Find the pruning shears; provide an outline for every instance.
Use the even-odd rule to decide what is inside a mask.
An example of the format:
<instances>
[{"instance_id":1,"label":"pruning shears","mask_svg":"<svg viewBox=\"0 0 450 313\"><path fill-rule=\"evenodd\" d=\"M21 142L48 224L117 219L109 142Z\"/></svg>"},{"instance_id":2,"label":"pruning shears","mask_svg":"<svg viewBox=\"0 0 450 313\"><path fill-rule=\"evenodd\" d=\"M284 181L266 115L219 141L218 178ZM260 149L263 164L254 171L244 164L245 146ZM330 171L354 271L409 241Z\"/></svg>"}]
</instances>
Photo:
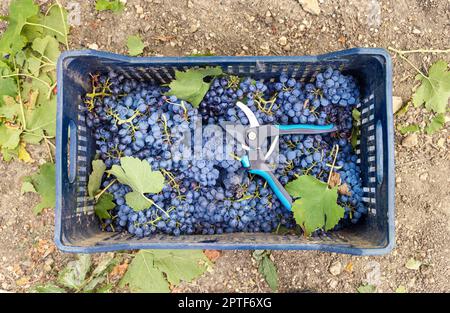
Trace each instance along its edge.
<instances>
[{"instance_id":1,"label":"pruning shears","mask_svg":"<svg viewBox=\"0 0 450 313\"><path fill-rule=\"evenodd\" d=\"M279 200L286 209L291 210L292 206L292 198L273 173L272 169L267 161L271 156L277 147L280 135L305 134L320 134L333 132L337 130L334 124L322 125L299 124L283 125L260 125L254 113L246 105L241 102L235 103L245 114L249 122L249 126L240 125L228 123L222 125L228 134L230 134L248 153L241 158L241 162L244 168L248 169L250 173L260 176L265 179ZM269 137L271 140L270 146L265 154L262 148L268 143Z\"/></svg>"}]
</instances>

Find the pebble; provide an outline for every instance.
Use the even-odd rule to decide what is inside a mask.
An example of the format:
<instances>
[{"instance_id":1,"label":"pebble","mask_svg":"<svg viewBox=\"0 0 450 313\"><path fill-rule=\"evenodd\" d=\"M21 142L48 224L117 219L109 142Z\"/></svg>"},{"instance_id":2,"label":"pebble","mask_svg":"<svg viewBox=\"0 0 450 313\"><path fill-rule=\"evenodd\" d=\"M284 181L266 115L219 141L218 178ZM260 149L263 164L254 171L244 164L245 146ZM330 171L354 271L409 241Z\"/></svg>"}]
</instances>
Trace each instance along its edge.
<instances>
[{"instance_id":1,"label":"pebble","mask_svg":"<svg viewBox=\"0 0 450 313\"><path fill-rule=\"evenodd\" d=\"M99 48L99 46L95 43L91 43L93 44L89 44L88 47L90 49L94 50L98 50Z\"/></svg>"},{"instance_id":2,"label":"pebble","mask_svg":"<svg viewBox=\"0 0 450 313\"><path fill-rule=\"evenodd\" d=\"M287 44L287 38L284 36L283 36L279 38L278 42L280 46L286 46Z\"/></svg>"},{"instance_id":3,"label":"pebble","mask_svg":"<svg viewBox=\"0 0 450 313\"><path fill-rule=\"evenodd\" d=\"M336 289L337 285L338 285L338 281L333 279L329 282L329 285L331 289Z\"/></svg>"},{"instance_id":4,"label":"pebble","mask_svg":"<svg viewBox=\"0 0 450 313\"><path fill-rule=\"evenodd\" d=\"M332 275L337 276L342 272L342 266L341 262L337 261L335 261L330 265L329 270Z\"/></svg>"},{"instance_id":5,"label":"pebble","mask_svg":"<svg viewBox=\"0 0 450 313\"><path fill-rule=\"evenodd\" d=\"M316 15L319 15L320 13L320 8L317 0L298 0L298 1L304 10L309 13Z\"/></svg>"},{"instance_id":6,"label":"pebble","mask_svg":"<svg viewBox=\"0 0 450 313\"><path fill-rule=\"evenodd\" d=\"M143 8L139 5L137 5L135 6L136 10L136 13L139 15L143 14L144 12Z\"/></svg>"},{"instance_id":7,"label":"pebble","mask_svg":"<svg viewBox=\"0 0 450 313\"><path fill-rule=\"evenodd\" d=\"M400 177L396 177L396 183L401 183L402 182L402 178Z\"/></svg>"},{"instance_id":8,"label":"pebble","mask_svg":"<svg viewBox=\"0 0 450 313\"><path fill-rule=\"evenodd\" d=\"M194 5L193 5L192 1L188 1L187 5L189 9L190 8L193 8Z\"/></svg>"},{"instance_id":9,"label":"pebble","mask_svg":"<svg viewBox=\"0 0 450 313\"><path fill-rule=\"evenodd\" d=\"M397 96L393 96L393 113L396 113L402 106L403 102L401 97Z\"/></svg>"},{"instance_id":10,"label":"pebble","mask_svg":"<svg viewBox=\"0 0 450 313\"><path fill-rule=\"evenodd\" d=\"M191 25L189 30L191 33L195 33L200 27L200 22L198 21L196 22L194 22L196 23Z\"/></svg>"},{"instance_id":11,"label":"pebble","mask_svg":"<svg viewBox=\"0 0 450 313\"><path fill-rule=\"evenodd\" d=\"M422 31L418 30L420 29L414 28L412 32L412 33L417 35L422 33L420 32Z\"/></svg>"},{"instance_id":12,"label":"pebble","mask_svg":"<svg viewBox=\"0 0 450 313\"><path fill-rule=\"evenodd\" d=\"M421 181L425 181L427 180L429 175L427 174L429 173L425 172L421 174L420 174L419 178Z\"/></svg>"},{"instance_id":13,"label":"pebble","mask_svg":"<svg viewBox=\"0 0 450 313\"><path fill-rule=\"evenodd\" d=\"M411 134L407 136L402 140L402 146L409 148L416 146L418 143L418 138L417 134Z\"/></svg>"},{"instance_id":14,"label":"pebble","mask_svg":"<svg viewBox=\"0 0 450 313\"><path fill-rule=\"evenodd\" d=\"M445 148L445 138L439 138L437 142L437 146L443 149Z\"/></svg>"}]
</instances>

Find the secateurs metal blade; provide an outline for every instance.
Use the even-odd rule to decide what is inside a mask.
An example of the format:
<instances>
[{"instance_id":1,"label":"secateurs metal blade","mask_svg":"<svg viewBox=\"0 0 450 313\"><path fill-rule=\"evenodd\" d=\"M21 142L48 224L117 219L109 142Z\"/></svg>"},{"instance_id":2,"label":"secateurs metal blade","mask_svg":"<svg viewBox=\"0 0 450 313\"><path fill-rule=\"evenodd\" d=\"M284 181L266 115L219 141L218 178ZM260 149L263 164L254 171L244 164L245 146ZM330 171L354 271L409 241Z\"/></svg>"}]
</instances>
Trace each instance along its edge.
<instances>
[{"instance_id":1,"label":"secateurs metal blade","mask_svg":"<svg viewBox=\"0 0 450 313\"><path fill-rule=\"evenodd\" d=\"M318 134L334 132L338 129L333 124L323 125L298 124L288 125L260 125L255 115L250 108L241 102L235 103L245 114L249 122L249 126L238 125L229 123L222 125L228 134L230 134L248 153L241 158L241 162L244 168L248 169L250 173L260 176L265 179L279 200L286 209L291 210L292 204L292 198L273 173L268 161L278 146L279 138L280 135L300 134ZM266 153L263 148L269 146ZM271 140L270 145L268 145L270 138Z\"/></svg>"}]
</instances>

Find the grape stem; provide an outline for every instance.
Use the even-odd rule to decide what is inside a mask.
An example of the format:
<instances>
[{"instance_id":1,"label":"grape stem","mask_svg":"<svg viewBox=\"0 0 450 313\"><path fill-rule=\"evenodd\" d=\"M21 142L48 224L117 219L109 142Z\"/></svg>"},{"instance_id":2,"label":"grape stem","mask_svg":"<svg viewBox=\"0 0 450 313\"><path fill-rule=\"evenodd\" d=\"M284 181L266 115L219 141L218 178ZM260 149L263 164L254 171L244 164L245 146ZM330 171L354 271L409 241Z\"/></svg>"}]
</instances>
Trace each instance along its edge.
<instances>
[{"instance_id":1,"label":"grape stem","mask_svg":"<svg viewBox=\"0 0 450 313\"><path fill-rule=\"evenodd\" d=\"M117 179L112 180L103 190L101 190L96 196L95 194L94 200L95 198L95 202L97 202L104 192L105 193L116 181L117 183Z\"/></svg>"},{"instance_id":2,"label":"grape stem","mask_svg":"<svg viewBox=\"0 0 450 313\"><path fill-rule=\"evenodd\" d=\"M330 171L330 172L327 183L327 189L330 183L331 178L333 170L337 157L339 150L339 145L336 144L334 147L336 147L336 150L332 165Z\"/></svg>"}]
</instances>

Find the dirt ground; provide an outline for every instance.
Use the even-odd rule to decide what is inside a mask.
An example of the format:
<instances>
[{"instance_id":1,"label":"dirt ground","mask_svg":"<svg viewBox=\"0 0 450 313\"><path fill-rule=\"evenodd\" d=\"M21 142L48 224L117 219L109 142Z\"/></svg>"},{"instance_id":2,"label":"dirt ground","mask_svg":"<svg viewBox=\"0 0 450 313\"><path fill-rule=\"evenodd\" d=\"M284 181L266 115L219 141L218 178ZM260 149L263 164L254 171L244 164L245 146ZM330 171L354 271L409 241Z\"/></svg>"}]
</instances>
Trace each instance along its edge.
<instances>
[{"instance_id":1,"label":"dirt ground","mask_svg":"<svg viewBox=\"0 0 450 313\"><path fill-rule=\"evenodd\" d=\"M139 34L147 46L144 54L173 56L209 52L219 55L301 55L318 54L353 47L394 47L402 49L442 49L450 47L450 0L413 0L385 1L319 0L321 12L317 15L307 13L296 0L261 1L257 0L189 0L128 0L125 11L118 14L94 11L94 1L69 0L61 2L71 9L71 49L92 48L120 53L126 53L126 39L128 35ZM271 254L279 272L280 292L296 292L306 290L321 292L355 292L357 287L366 282L376 286L378 292L394 292L399 285L405 286L408 292L450 292L450 157L449 152L450 136L448 127L433 136L422 134L405 139L401 134L396 133L396 247L390 255L376 257L359 257L317 252L275 251ZM0 162L0 171L3 175L0 183L0 289L4 291L25 291L34 283L54 280L62 266L74 256L57 252L52 244L53 232L53 212L48 210L38 217L33 216L32 207L38 202L38 196L31 194L20 195L21 179L34 172L47 156L43 146L32 149L33 164ZM181 285L178 291L222 292L241 292L270 291L258 271L249 251L224 251L211 272L191 283ZM411 97L415 73L409 65L393 55L394 71L394 95L399 96L406 102ZM419 109L410 109L407 114L396 119L396 124L425 123L427 114ZM425 69L439 57L450 62L450 55L414 54L409 57L418 66ZM419 270L406 269L405 264L411 257L423 262ZM9 1L3 1L0 8L5 10Z\"/></svg>"}]
</instances>

